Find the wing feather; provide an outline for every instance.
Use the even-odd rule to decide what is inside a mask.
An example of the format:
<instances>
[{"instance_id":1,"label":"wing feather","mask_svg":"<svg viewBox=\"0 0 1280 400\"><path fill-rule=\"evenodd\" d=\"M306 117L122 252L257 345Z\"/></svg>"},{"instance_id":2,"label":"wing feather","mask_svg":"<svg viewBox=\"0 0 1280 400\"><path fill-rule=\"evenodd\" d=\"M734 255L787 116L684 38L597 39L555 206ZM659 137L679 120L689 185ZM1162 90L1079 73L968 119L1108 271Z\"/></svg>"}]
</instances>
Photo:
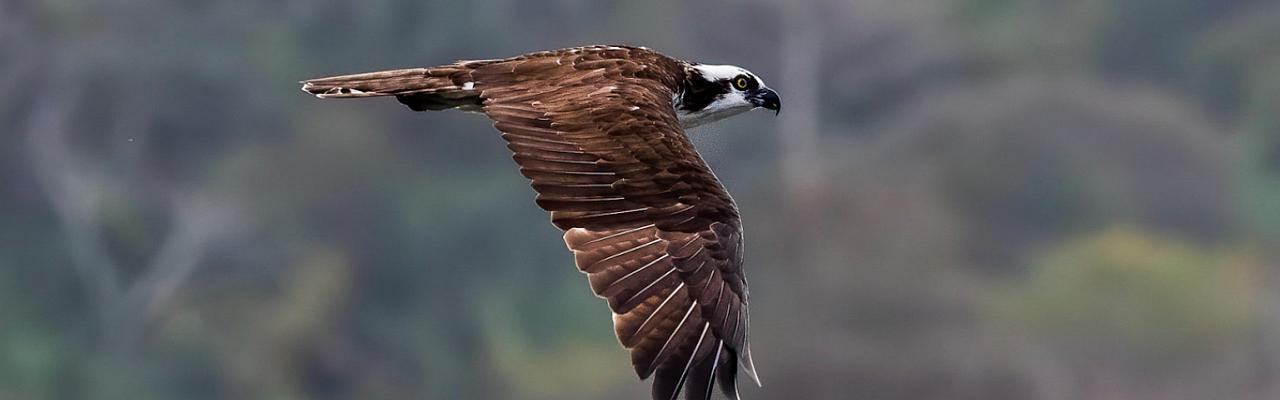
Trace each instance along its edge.
<instances>
[{"instance_id":1,"label":"wing feather","mask_svg":"<svg viewBox=\"0 0 1280 400\"><path fill-rule=\"evenodd\" d=\"M642 48L597 47L538 53L510 59L467 64L486 113L503 134L523 175L531 179L539 206L551 212L553 225L565 230L565 240L579 269L587 275L593 292L607 300L614 315L615 332L623 346L631 350L633 367L641 378L653 377L653 399L676 399L687 382L686 398L707 399L715 385L736 400L736 370L750 367L746 330L746 282L741 271L741 229L735 204L685 136L674 113L672 98L682 84L685 64Z\"/></svg>"}]
</instances>

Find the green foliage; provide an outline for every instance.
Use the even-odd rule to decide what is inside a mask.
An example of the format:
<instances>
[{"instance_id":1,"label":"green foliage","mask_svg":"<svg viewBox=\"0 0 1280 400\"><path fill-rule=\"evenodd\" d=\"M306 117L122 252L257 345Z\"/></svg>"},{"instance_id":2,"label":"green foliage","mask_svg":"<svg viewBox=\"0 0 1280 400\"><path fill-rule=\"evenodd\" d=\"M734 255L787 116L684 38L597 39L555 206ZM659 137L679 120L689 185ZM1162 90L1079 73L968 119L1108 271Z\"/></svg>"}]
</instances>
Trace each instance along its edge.
<instances>
[{"instance_id":1,"label":"green foliage","mask_svg":"<svg viewBox=\"0 0 1280 400\"><path fill-rule=\"evenodd\" d=\"M1078 359L1125 359L1140 362L1143 368L1193 367L1231 344L1244 342L1258 317L1254 302L1258 295L1254 277L1258 272L1255 257L1246 251L1237 249L1214 250L1201 248L1130 227L1117 227L1058 246L1031 263L1025 277L993 298L994 318L1001 323L1028 332L1031 338L1057 348L1067 357Z\"/></svg>"},{"instance_id":2,"label":"green foliage","mask_svg":"<svg viewBox=\"0 0 1280 400\"><path fill-rule=\"evenodd\" d=\"M698 61L741 64L761 75L796 107L778 117L752 113L693 133L694 140L740 204L746 228L753 347L766 387L744 389L747 398L989 399L994 398L1270 398L1278 384L1266 372L1280 363L1278 323L1267 313L1280 241L1280 7L1268 2L1011 0L742 2L506 1L492 2L205 2L36 0L0 3L0 71L0 138L0 290L0 399L589 399L646 396L611 331L607 306L593 296L487 120L467 113L409 113L392 100L320 102L298 91L296 81L317 76L499 56L584 43L633 43ZM231 226L214 240L192 240L190 203L228 211L193 224ZM797 190L784 168L810 164L815 184ZM187 275L151 275L186 261L194 265ZM1069 377L1073 371L1101 371L1103 384ZM1065 362L1069 371L1036 368L1043 359ZM809 133L815 148L797 152L795 140ZM153 295L170 277L178 281L169 295ZM1170 378L1155 386L1145 375Z\"/></svg>"}]
</instances>

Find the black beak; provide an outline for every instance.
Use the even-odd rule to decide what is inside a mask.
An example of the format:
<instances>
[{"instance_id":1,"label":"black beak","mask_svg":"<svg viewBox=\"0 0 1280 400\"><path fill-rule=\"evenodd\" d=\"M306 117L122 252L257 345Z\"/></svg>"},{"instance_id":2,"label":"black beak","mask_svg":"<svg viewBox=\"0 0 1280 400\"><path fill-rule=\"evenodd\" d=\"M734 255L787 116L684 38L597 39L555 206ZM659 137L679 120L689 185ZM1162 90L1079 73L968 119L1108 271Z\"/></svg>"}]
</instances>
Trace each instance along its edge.
<instances>
[{"instance_id":1,"label":"black beak","mask_svg":"<svg viewBox=\"0 0 1280 400\"><path fill-rule=\"evenodd\" d=\"M775 111L775 115L779 114L781 109L781 103L780 98L776 92L768 88L759 88L751 96L751 100L757 107L761 107Z\"/></svg>"}]
</instances>

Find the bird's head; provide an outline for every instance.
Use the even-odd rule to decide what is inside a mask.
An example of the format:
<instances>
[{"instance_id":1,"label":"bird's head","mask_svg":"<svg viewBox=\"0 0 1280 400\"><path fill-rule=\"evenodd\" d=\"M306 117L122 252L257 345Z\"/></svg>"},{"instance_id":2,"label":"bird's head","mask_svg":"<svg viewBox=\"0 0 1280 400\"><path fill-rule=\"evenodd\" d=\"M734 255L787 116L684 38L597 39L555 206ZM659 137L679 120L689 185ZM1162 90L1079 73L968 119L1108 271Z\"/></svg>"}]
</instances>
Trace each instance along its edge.
<instances>
[{"instance_id":1,"label":"bird's head","mask_svg":"<svg viewBox=\"0 0 1280 400\"><path fill-rule=\"evenodd\" d=\"M705 124L760 107L780 112L781 106L780 98L776 92L768 87L754 74L741 67L726 65L693 64L689 68L682 92L677 94L674 105L679 119L684 127L689 128Z\"/></svg>"}]
</instances>

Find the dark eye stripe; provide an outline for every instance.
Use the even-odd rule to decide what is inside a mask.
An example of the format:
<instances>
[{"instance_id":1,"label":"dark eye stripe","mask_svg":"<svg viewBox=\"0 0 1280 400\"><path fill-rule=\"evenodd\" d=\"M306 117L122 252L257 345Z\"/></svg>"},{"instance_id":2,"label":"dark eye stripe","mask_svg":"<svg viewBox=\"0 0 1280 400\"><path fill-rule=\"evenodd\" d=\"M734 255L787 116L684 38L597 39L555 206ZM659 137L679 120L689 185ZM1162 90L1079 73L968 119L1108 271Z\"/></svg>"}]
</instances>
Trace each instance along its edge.
<instances>
[{"instance_id":1,"label":"dark eye stripe","mask_svg":"<svg viewBox=\"0 0 1280 400\"><path fill-rule=\"evenodd\" d=\"M678 107L682 110L693 112L700 110L706 107L724 94L734 90L731 80L718 79L710 82L700 75L693 74L685 83L684 91L681 99L681 103Z\"/></svg>"}]
</instances>

